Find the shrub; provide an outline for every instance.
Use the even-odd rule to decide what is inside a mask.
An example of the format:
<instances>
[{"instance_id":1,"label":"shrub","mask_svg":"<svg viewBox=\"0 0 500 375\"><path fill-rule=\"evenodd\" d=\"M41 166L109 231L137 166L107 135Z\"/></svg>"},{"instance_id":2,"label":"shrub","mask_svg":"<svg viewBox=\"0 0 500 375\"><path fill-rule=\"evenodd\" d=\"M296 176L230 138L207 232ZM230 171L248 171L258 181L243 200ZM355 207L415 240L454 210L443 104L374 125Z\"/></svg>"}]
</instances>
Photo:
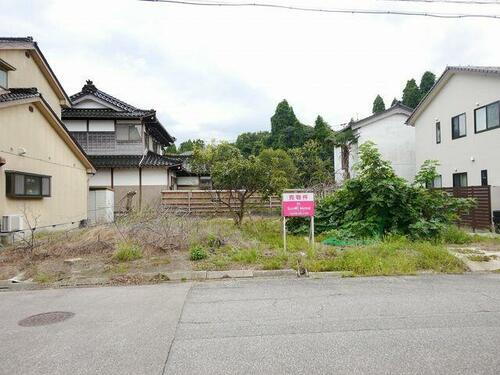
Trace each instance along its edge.
<instances>
[{"instance_id":1,"label":"shrub","mask_svg":"<svg viewBox=\"0 0 500 375\"><path fill-rule=\"evenodd\" d=\"M390 233L402 234L417 239L437 238L443 230L457 219L460 213L471 208L475 202L469 199L454 198L440 190L426 188L436 175L436 162L427 161L417 175L414 184L410 184L396 175L389 162L384 161L372 142L365 142L360 147L360 161L356 166L357 176L346 181L342 188L318 202L316 212L316 231L320 233L331 230L337 230L342 234L348 233L351 238L363 239L380 237ZM290 220L290 229L299 233L308 227L303 219Z\"/></svg>"},{"instance_id":2,"label":"shrub","mask_svg":"<svg viewBox=\"0 0 500 375\"><path fill-rule=\"evenodd\" d=\"M113 256L114 259L121 262L131 261L139 259L143 257L141 246L131 241L119 241L116 247L116 250Z\"/></svg>"},{"instance_id":3,"label":"shrub","mask_svg":"<svg viewBox=\"0 0 500 375\"><path fill-rule=\"evenodd\" d=\"M203 259L207 258L208 254L207 253L203 247L199 245L195 245L191 247L190 252L190 259L193 261L203 260Z\"/></svg>"}]
</instances>

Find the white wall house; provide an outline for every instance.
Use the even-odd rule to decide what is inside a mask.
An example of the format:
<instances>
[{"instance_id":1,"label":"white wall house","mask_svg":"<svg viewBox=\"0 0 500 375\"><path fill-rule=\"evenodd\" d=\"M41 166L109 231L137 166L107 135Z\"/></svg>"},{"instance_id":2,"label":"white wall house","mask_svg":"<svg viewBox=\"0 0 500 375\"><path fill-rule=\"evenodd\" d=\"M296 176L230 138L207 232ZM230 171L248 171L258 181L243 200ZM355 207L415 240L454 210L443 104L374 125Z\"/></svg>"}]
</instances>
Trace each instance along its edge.
<instances>
[{"instance_id":1,"label":"white wall house","mask_svg":"<svg viewBox=\"0 0 500 375\"><path fill-rule=\"evenodd\" d=\"M391 163L397 175L404 178L409 181L413 181L416 172L415 163L415 129L405 124L412 111L411 108L405 106L400 103L397 103L389 109L360 120L349 124L352 129L358 138L357 143L352 145L350 151L349 169L351 176L355 176L354 164L359 160L358 150L360 145L370 140L375 143L383 158ZM342 181L344 176L343 169L342 157L340 148L335 148L335 161L336 177L337 181Z\"/></svg>"},{"instance_id":2,"label":"white wall house","mask_svg":"<svg viewBox=\"0 0 500 375\"><path fill-rule=\"evenodd\" d=\"M426 160L436 160L441 164L438 168L439 177L435 182L436 186L450 187L455 186L500 185L500 67L476 67L468 66L466 67L447 67L433 88L422 101L406 122L415 127L416 137L416 166L418 167Z\"/></svg>"}]
</instances>

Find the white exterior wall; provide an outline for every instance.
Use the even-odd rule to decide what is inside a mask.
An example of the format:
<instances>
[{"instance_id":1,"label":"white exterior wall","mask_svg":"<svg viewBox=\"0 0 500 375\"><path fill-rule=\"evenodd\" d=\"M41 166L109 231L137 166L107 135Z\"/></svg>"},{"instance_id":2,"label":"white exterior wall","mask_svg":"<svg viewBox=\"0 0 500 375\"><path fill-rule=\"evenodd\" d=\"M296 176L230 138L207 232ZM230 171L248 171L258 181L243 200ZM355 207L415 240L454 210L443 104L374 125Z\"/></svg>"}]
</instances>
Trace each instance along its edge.
<instances>
[{"instance_id":1,"label":"white exterior wall","mask_svg":"<svg viewBox=\"0 0 500 375\"><path fill-rule=\"evenodd\" d=\"M415 128L405 125L408 116L401 114L395 114L391 116L369 124L358 129L357 131L359 135L358 142L359 146L367 141L371 141L375 143L384 160L389 161L397 175L405 179L411 183L414 179L416 171L415 164Z\"/></svg>"},{"instance_id":2,"label":"white exterior wall","mask_svg":"<svg viewBox=\"0 0 500 375\"><path fill-rule=\"evenodd\" d=\"M89 131L92 132L114 132L115 130L115 125L114 120L90 120L89 123Z\"/></svg>"},{"instance_id":3,"label":"white exterior wall","mask_svg":"<svg viewBox=\"0 0 500 375\"><path fill-rule=\"evenodd\" d=\"M374 142L383 159L389 161L394 169L397 175L405 179L411 183L414 179L416 171L415 164L415 129L405 124L408 116L400 113L396 113L381 118L358 128L354 130L358 136L357 144L351 146L349 163L351 178L356 175L354 168L355 164L359 161L359 146L368 141ZM336 177L337 181L343 181L343 174L340 148L335 148L335 163Z\"/></svg>"},{"instance_id":4,"label":"white exterior wall","mask_svg":"<svg viewBox=\"0 0 500 375\"><path fill-rule=\"evenodd\" d=\"M168 172L167 168L142 168L142 184L145 186L165 186L166 189L169 184L169 179Z\"/></svg>"},{"instance_id":5,"label":"white exterior wall","mask_svg":"<svg viewBox=\"0 0 500 375\"><path fill-rule=\"evenodd\" d=\"M418 167L426 160L437 160L441 164L438 168L438 172L442 177L442 183L444 187L451 187L453 183L452 177L453 173L468 172L468 186L481 185L481 170L488 169L488 181L490 185L500 186L500 128L494 129L477 134L474 133L474 109L496 101L500 99L500 78L477 74L455 74L431 102L422 114L416 120L415 126L416 132L416 166ZM467 136L452 141L451 130L451 118L465 112L466 120ZM436 144L435 127L436 120L441 122L441 144Z\"/></svg>"},{"instance_id":6,"label":"white exterior wall","mask_svg":"<svg viewBox=\"0 0 500 375\"><path fill-rule=\"evenodd\" d=\"M99 169L95 172L97 173L91 177L89 183L91 187L110 187L111 185L111 170L108 168L102 168L104 169Z\"/></svg>"},{"instance_id":7,"label":"white exterior wall","mask_svg":"<svg viewBox=\"0 0 500 375\"><path fill-rule=\"evenodd\" d=\"M113 176L114 176L114 186L139 186L139 172L138 168L115 168Z\"/></svg>"},{"instance_id":8,"label":"white exterior wall","mask_svg":"<svg viewBox=\"0 0 500 375\"><path fill-rule=\"evenodd\" d=\"M87 121L85 120L66 120L65 119L64 124L68 130L69 131L82 132L86 132L87 130Z\"/></svg>"}]
</instances>

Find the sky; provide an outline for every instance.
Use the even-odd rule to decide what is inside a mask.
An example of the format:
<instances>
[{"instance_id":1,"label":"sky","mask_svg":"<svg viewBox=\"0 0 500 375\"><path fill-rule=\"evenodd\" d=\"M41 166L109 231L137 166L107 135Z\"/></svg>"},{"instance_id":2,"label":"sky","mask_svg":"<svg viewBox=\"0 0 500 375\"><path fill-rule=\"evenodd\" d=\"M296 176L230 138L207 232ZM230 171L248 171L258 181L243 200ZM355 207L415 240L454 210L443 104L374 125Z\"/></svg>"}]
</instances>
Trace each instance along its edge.
<instances>
[{"instance_id":1,"label":"sky","mask_svg":"<svg viewBox=\"0 0 500 375\"><path fill-rule=\"evenodd\" d=\"M400 98L407 79L418 80L427 69L439 76L447 65L500 65L500 50L497 46L500 33L500 19L433 19L425 17L315 13L276 9L243 7L233 8L191 6L131 0L0 0L0 36L33 36L69 95L79 92L86 79L91 79L98 88L139 108L156 109L162 125L180 142L195 138L233 141L242 132L270 130L270 119L279 101L288 99L301 123L312 125L317 115L321 115L334 129L344 122L370 115L374 97L380 93L388 106L394 97ZM372 0L269 0L265 2L330 8L408 10L430 12L500 14L500 5L473 5Z\"/></svg>"}]
</instances>

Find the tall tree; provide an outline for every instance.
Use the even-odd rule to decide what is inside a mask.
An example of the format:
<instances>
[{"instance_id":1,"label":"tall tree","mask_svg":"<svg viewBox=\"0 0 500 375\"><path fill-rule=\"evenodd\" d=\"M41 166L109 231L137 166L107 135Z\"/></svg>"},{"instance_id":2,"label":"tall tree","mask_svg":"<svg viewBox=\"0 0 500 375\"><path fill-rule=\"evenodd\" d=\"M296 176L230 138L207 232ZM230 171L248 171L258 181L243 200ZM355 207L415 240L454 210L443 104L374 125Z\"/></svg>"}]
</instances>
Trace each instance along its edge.
<instances>
[{"instance_id":1,"label":"tall tree","mask_svg":"<svg viewBox=\"0 0 500 375\"><path fill-rule=\"evenodd\" d=\"M311 127L301 124L295 115L293 109L286 100L279 103L274 114L271 118L271 136L269 141L269 145L274 148L285 149L302 146L313 134L313 130Z\"/></svg>"},{"instance_id":2,"label":"tall tree","mask_svg":"<svg viewBox=\"0 0 500 375\"><path fill-rule=\"evenodd\" d=\"M391 104L391 108L392 107L400 102L397 98L394 98Z\"/></svg>"},{"instance_id":3,"label":"tall tree","mask_svg":"<svg viewBox=\"0 0 500 375\"><path fill-rule=\"evenodd\" d=\"M402 103L407 106L411 108L415 108L418 104L420 100L420 90L415 81L415 79L410 79L412 80L407 81L406 85L403 91L403 96Z\"/></svg>"},{"instance_id":4,"label":"tall tree","mask_svg":"<svg viewBox=\"0 0 500 375\"><path fill-rule=\"evenodd\" d=\"M419 88L420 92L420 100L428 93L435 83L436 79L436 75L429 71L427 71L422 75Z\"/></svg>"},{"instance_id":5,"label":"tall tree","mask_svg":"<svg viewBox=\"0 0 500 375\"><path fill-rule=\"evenodd\" d=\"M314 139L319 142L324 142L332 133L332 131L329 125L322 117L318 115L315 122L314 131Z\"/></svg>"},{"instance_id":6,"label":"tall tree","mask_svg":"<svg viewBox=\"0 0 500 375\"><path fill-rule=\"evenodd\" d=\"M385 104L382 97L379 95L377 95L373 103L372 112L374 114L382 112L386 109Z\"/></svg>"}]
</instances>

